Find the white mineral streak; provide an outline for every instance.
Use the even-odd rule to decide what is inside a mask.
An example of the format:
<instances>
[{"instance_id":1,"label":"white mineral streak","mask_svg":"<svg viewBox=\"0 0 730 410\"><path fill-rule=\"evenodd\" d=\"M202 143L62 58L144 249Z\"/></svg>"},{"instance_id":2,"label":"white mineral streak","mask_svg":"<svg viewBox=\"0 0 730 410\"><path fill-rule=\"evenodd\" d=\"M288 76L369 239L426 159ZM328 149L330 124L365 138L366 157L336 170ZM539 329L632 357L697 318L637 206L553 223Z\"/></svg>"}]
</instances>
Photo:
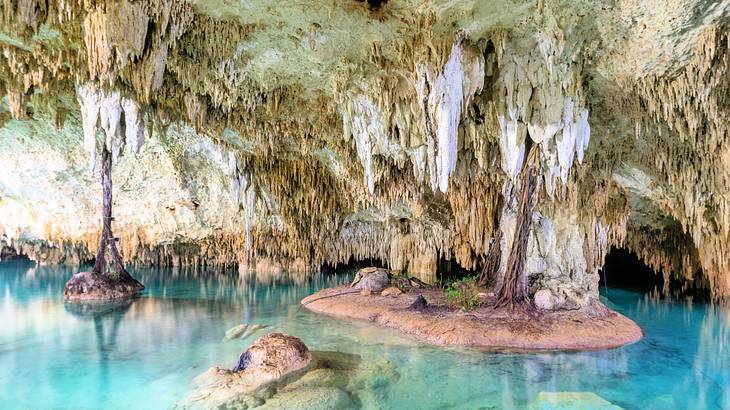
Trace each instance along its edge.
<instances>
[{"instance_id":1,"label":"white mineral streak","mask_svg":"<svg viewBox=\"0 0 730 410\"><path fill-rule=\"evenodd\" d=\"M99 109L100 125L105 134L105 141L106 147L112 154L113 161L116 162L123 145L120 123L122 111L120 96L117 92L113 92L108 95L101 94Z\"/></svg>"},{"instance_id":2,"label":"white mineral streak","mask_svg":"<svg viewBox=\"0 0 730 410\"><path fill-rule=\"evenodd\" d=\"M144 129L142 125L142 117L139 107L135 101L125 97L121 97L119 93L115 91L108 93L89 84L77 86L77 98L80 104L84 137L84 147L90 157L90 170L94 171L95 165L97 144L96 133L98 125L104 132L104 141L106 148L112 152L113 161L117 161L126 143L128 143L133 153L138 153L144 141ZM124 134L122 130L122 117L124 117Z\"/></svg>"},{"instance_id":3,"label":"white mineral streak","mask_svg":"<svg viewBox=\"0 0 730 410\"><path fill-rule=\"evenodd\" d=\"M83 146L89 155L90 159L90 171L93 172L95 168L96 158L96 127L99 115L99 105L98 96L91 87L85 86L77 86L77 96L80 106L84 139Z\"/></svg>"},{"instance_id":4,"label":"white mineral streak","mask_svg":"<svg viewBox=\"0 0 730 410\"><path fill-rule=\"evenodd\" d=\"M251 251L252 245L251 230L256 211L256 205L257 197L252 174L249 170L239 168L238 159L233 151L228 151L228 165L231 178L231 192L234 202L237 206L244 205L245 238L246 256L246 262L251 261Z\"/></svg>"},{"instance_id":5,"label":"white mineral streak","mask_svg":"<svg viewBox=\"0 0 730 410\"><path fill-rule=\"evenodd\" d=\"M483 88L484 76L484 60L482 56L474 56L463 51L461 43L457 41L453 46L448 60L441 72L436 72L425 64L420 64L417 68L417 92L419 101L423 101L424 118L430 157L435 154L435 166L430 166L432 189L446 192L448 188L449 177L456 167L458 151L458 131L464 104ZM430 152L435 144L434 153Z\"/></svg>"},{"instance_id":6,"label":"white mineral streak","mask_svg":"<svg viewBox=\"0 0 730 410\"><path fill-rule=\"evenodd\" d=\"M436 161L438 177L438 187L442 192L446 192L448 188L448 178L455 168L456 164L458 144L458 129L461 118L461 114L464 97L464 68L461 62L461 50L459 44L455 44L452 49L451 55L444 68L443 74L437 77L430 98L434 100L430 104L436 107L435 121L437 125L436 131L438 144L438 148Z\"/></svg>"},{"instance_id":7,"label":"white mineral streak","mask_svg":"<svg viewBox=\"0 0 730 410\"><path fill-rule=\"evenodd\" d=\"M238 172L237 159L235 153L232 151L228 151L228 162L229 170L231 178L231 196L233 201L237 204L239 204L240 192L240 184Z\"/></svg>"},{"instance_id":8,"label":"white mineral streak","mask_svg":"<svg viewBox=\"0 0 730 410\"><path fill-rule=\"evenodd\" d=\"M139 107L134 100L127 98L122 98L121 102L125 117L125 138L132 154L138 154L141 147L144 143L144 129L142 121L143 117Z\"/></svg>"},{"instance_id":9,"label":"white mineral streak","mask_svg":"<svg viewBox=\"0 0 730 410\"><path fill-rule=\"evenodd\" d=\"M520 172L525 153L524 135L520 135L519 130L519 125L516 110L513 109L508 112L507 116L499 115L498 119L500 127L500 136L499 140L502 157L501 168L514 180Z\"/></svg>"}]
</instances>

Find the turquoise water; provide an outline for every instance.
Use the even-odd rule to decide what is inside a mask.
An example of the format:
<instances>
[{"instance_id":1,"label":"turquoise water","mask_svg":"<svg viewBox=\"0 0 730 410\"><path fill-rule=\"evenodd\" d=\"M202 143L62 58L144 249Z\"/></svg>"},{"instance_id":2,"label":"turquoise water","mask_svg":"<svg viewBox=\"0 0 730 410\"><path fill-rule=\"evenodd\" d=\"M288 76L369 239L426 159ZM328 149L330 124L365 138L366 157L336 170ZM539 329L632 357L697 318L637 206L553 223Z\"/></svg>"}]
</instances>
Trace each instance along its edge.
<instances>
[{"instance_id":1,"label":"turquoise water","mask_svg":"<svg viewBox=\"0 0 730 410\"><path fill-rule=\"evenodd\" d=\"M634 319L645 330L647 337L634 345L607 351L575 353L546 353L536 354L488 353L465 349L433 348L364 323L350 324L300 310L298 300L318 289L347 281L347 276L291 277L273 280L265 277L239 277L238 273L210 274L168 270L137 270L133 274L148 286L143 295L130 303L84 311L62 302L62 287L73 271L57 267L34 267L26 263L0 262L0 409L27 409L168 408L190 391L192 378L214 365L232 367L240 353L255 337L244 341L222 342L224 331L241 322L257 323L301 337L311 349L343 351L358 354L368 360L394 362L400 377L388 384L374 387L382 408L443 409L524 408L534 402L540 392L592 392L625 409L730 409L730 309L696 303L656 301L646 295L609 288L609 305Z\"/></svg>"}]
</instances>

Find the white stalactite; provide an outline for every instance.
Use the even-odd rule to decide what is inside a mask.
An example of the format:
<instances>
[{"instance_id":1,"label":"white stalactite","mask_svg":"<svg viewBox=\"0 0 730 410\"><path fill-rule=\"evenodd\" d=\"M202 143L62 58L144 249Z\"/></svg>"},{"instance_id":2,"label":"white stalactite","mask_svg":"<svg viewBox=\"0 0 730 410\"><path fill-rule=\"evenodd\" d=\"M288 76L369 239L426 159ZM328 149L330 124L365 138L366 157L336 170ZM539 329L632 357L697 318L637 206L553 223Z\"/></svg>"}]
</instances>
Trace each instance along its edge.
<instances>
[{"instance_id":1,"label":"white stalactite","mask_svg":"<svg viewBox=\"0 0 730 410\"><path fill-rule=\"evenodd\" d=\"M83 145L90 158L90 171L93 172L95 168L97 143L96 145L96 127L99 115L99 104L98 97L92 88L84 86L77 86L77 96L80 106L84 139Z\"/></svg>"},{"instance_id":2,"label":"white stalactite","mask_svg":"<svg viewBox=\"0 0 730 410\"><path fill-rule=\"evenodd\" d=\"M77 86L77 98L79 102L81 111L84 136L84 147L90 157L90 171L95 169L97 143L96 131L98 125L104 132L104 144L111 152L115 163L121 155L126 143L130 144L132 152L137 153L144 142L144 130L142 124L142 117L139 106L134 100L120 96L119 92L113 91L108 93L90 84ZM124 116L124 124L125 132L122 134L122 116Z\"/></svg>"},{"instance_id":3,"label":"white stalactite","mask_svg":"<svg viewBox=\"0 0 730 410\"><path fill-rule=\"evenodd\" d=\"M122 98L121 103L124 112L125 120L125 139L131 153L138 154L144 142L144 138L143 116L137 103L133 100L129 98Z\"/></svg>"},{"instance_id":4,"label":"white stalactite","mask_svg":"<svg viewBox=\"0 0 730 410\"><path fill-rule=\"evenodd\" d=\"M509 175L513 181L519 173L523 163L525 154L525 144L524 137L521 138L519 130L519 123L517 119L517 113L514 109L509 111L507 117L501 114L498 118L500 129L500 150L502 154L502 160L501 165L503 170Z\"/></svg>"},{"instance_id":5,"label":"white stalactite","mask_svg":"<svg viewBox=\"0 0 730 410\"><path fill-rule=\"evenodd\" d=\"M426 135L430 152L433 146L435 158L435 166L430 167L431 173L432 189L444 192L448 190L449 177L456 167L458 152L458 131L464 104L483 88L484 74L484 60L482 56L472 56L465 53L460 42L455 42L452 48L450 56L442 71L437 73L432 70L425 64L419 64L417 68L417 93L420 101L426 101L423 114L427 133L434 132L436 141L431 140L432 136Z\"/></svg>"}]
</instances>

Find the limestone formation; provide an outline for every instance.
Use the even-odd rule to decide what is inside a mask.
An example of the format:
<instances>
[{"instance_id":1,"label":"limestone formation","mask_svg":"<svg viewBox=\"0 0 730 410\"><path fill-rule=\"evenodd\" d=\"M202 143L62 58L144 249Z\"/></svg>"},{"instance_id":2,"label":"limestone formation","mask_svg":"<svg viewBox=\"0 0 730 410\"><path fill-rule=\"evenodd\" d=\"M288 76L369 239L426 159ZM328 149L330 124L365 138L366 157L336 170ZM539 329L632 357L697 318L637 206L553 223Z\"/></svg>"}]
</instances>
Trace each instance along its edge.
<instances>
[{"instance_id":1,"label":"limestone formation","mask_svg":"<svg viewBox=\"0 0 730 410\"><path fill-rule=\"evenodd\" d=\"M373 11L364 1L283 1L231 2L221 0L52 2L12 0L0 3L0 243L39 262L77 264L91 261L99 248L97 186L88 173L98 143L120 158L114 169L118 245L127 264L314 269L374 258L391 270L434 283L438 265L447 260L473 272L491 265L482 279L493 284L512 266L520 266L528 299L541 289L549 289L557 306L591 306L598 300L598 271L610 246L628 247L667 279L710 290L715 298L730 296L730 182L728 119L730 8L727 1L682 0L662 3L628 0L612 4L550 0L440 1L389 0ZM531 148L537 152L532 169L538 169L534 210L517 212ZM509 262L514 247L520 262Z\"/></svg>"},{"instance_id":2,"label":"limestone formation","mask_svg":"<svg viewBox=\"0 0 730 410\"><path fill-rule=\"evenodd\" d=\"M389 285L389 275L387 271L383 269L372 267L364 268L357 272L353 281L350 286L361 291L369 293L378 293L384 290Z\"/></svg>"},{"instance_id":3,"label":"limestone formation","mask_svg":"<svg viewBox=\"0 0 730 410\"><path fill-rule=\"evenodd\" d=\"M378 404L371 386L378 384L394 382L399 376L390 362L376 363L362 360L359 356L344 353L315 351L311 353L298 338L278 333L273 333L260 338L241 356L246 358L245 369L224 370L215 366L195 379L198 388L188 397L176 404L176 408L192 409L246 408L269 409L289 408L294 409L335 409L354 407L356 402L367 408Z\"/></svg>"},{"instance_id":4,"label":"limestone formation","mask_svg":"<svg viewBox=\"0 0 730 410\"><path fill-rule=\"evenodd\" d=\"M244 372L254 378L262 384L279 378L308 365L311 359L310 352L304 343L298 338L280 333L270 333L256 340L241 356L237 364L231 371L236 372Z\"/></svg>"}]
</instances>

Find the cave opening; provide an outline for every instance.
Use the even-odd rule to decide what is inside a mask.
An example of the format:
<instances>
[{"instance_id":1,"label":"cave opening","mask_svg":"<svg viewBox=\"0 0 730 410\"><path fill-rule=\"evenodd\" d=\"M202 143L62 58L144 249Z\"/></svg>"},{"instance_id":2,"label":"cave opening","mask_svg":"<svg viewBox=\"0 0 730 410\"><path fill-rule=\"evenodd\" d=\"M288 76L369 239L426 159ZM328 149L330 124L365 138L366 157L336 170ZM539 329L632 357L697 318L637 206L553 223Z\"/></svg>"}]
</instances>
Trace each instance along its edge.
<instances>
[{"instance_id":1,"label":"cave opening","mask_svg":"<svg viewBox=\"0 0 730 410\"><path fill-rule=\"evenodd\" d=\"M605 288L607 286L636 291L651 291L655 289L662 289L664 285L664 279L662 274L655 271L648 266L639 258L637 254L625 248L612 247L606 257L604 265L600 273L600 279L599 283L601 288Z\"/></svg>"},{"instance_id":2,"label":"cave opening","mask_svg":"<svg viewBox=\"0 0 730 410\"><path fill-rule=\"evenodd\" d=\"M452 259L446 259L441 256L438 257L436 268L436 282L439 284L446 284L469 277L477 277L480 270L479 268L472 270L462 267L459 263Z\"/></svg>"},{"instance_id":3,"label":"cave opening","mask_svg":"<svg viewBox=\"0 0 730 410\"><path fill-rule=\"evenodd\" d=\"M378 9L387 3L387 0L357 0L360 2L367 2L368 5L371 10L375 10Z\"/></svg>"},{"instance_id":4,"label":"cave opening","mask_svg":"<svg viewBox=\"0 0 730 410\"><path fill-rule=\"evenodd\" d=\"M21 260L25 260L30 261L29 257L25 255L17 253L16 249L10 246L2 246L0 249L0 261Z\"/></svg>"},{"instance_id":5,"label":"cave opening","mask_svg":"<svg viewBox=\"0 0 730 410\"><path fill-rule=\"evenodd\" d=\"M362 259L351 256L347 262L334 264L325 263L320 266L320 272L329 274L333 273L342 272L356 271L363 268L370 267L380 267L387 268L387 265L381 260L377 258L362 258Z\"/></svg>"}]
</instances>

